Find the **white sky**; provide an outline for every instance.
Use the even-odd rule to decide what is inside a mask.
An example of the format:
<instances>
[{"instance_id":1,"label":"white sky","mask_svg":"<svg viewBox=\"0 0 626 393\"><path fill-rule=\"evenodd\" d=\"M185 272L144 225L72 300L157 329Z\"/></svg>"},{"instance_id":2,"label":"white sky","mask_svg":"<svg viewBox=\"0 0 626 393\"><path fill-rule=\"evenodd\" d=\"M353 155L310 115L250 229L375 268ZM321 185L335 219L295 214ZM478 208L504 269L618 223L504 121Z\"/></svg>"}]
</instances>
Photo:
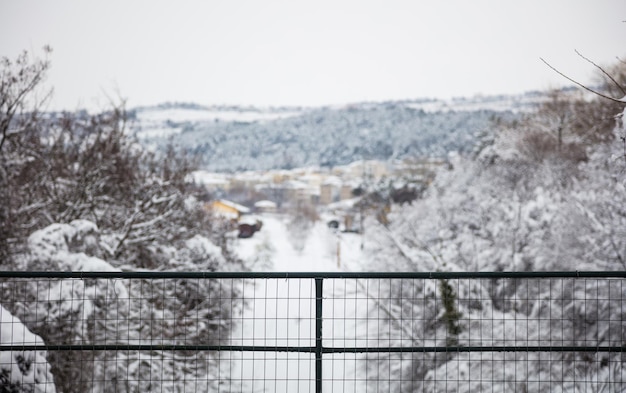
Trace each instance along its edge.
<instances>
[{"instance_id":1,"label":"white sky","mask_svg":"<svg viewBox=\"0 0 626 393\"><path fill-rule=\"evenodd\" d=\"M52 66L47 83L55 89L50 109L103 108L107 106L107 95L127 98L129 107L171 101L192 101L202 104L319 105L407 98L467 96L478 94L515 93L570 84L539 61L541 56L567 74L583 82L592 80L593 67L575 54L575 49L602 65L611 64L626 54L626 0L493 0L306 0L148 0L0 0L0 55L12 58L25 49L40 55L45 44L53 46Z\"/></svg>"}]
</instances>

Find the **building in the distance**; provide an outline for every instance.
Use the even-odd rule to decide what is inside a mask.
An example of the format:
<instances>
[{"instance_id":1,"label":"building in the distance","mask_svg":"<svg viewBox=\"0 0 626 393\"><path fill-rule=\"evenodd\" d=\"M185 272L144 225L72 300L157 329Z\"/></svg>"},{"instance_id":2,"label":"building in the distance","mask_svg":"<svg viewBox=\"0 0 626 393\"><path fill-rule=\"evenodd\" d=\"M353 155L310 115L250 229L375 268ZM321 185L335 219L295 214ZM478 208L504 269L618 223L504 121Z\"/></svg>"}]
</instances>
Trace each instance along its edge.
<instances>
[{"instance_id":1,"label":"building in the distance","mask_svg":"<svg viewBox=\"0 0 626 393\"><path fill-rule=\"evenodd\" d=\"M210 208L213 213L222 217L234 220L238 220L242 215L250 213L250 209L245 206L236 203L231 201L221 199L213 201L210 205Z\"/></svg>"}]
</instances>

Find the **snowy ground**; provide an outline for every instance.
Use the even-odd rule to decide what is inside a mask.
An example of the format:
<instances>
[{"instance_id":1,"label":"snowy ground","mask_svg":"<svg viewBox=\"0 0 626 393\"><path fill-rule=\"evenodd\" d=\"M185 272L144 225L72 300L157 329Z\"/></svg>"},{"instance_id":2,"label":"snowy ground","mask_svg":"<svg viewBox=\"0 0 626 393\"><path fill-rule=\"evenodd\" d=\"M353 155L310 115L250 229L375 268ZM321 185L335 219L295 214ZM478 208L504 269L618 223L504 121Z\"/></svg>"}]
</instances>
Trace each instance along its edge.
<instances>
[{"instance_id":1,"label":"snowy ground","mask_svg":"<svg viewBox=\"0 0 626 393\"><path fill-rule=\"evenodd\" d=\"M284 219L278 216L263 216L263 229L252 238L237 240L237 251L253 271L269 271L286 272L351 270L350 266L358 265L361 259L360 236L353 234L335 234L322 222L315 223L305 238L295 239L289 231ZM313 280L281 280L251 280L244 289L244 298L251 299L233 336L233 345L303 346L308 347L315 345L315 304L315 290ZM247 352L243 354L230 354L229 373L232 379L242 381L242 391L259 392L302 392L315 391L315 363L313 354L302 353ZM356 345L357 329L353 321L358 307L356 296L344 296L348 291L341 280L325 281L324 298L340 292L342 300L324 303L324 336L333 336L333 341L325 340L324 346ZM355 377L355 355L324 355L324 390L348 392L360 390ZM350 343L343 337L353 337Z\"/></svg>"},{"instance_id":2,"label":"snowy ground","mask_svg":"<svg viewBox=\"0 0 626 393\"><path fill-rule=\"evenodd\" d=\"M334 271L343 270L347 267L358 265L361 258L360 243L361 239L359 235L347 233L334 233L321 221L317 221L306 238L303 250L299 251L295 249L286 225L286 217L275 215L262 215L263 226L262 230L249 239L238 239L236 249L239 255L245 260L254 263L250 266L253 271L276 271L280 272L301 271ZM254 264L255 259L259 258L259 251L267 248L271 246L272 252L271 263L265 265L261 263ZM337 256L338 243L340 258L339 262Z\"/></svg>"}]
</instances>

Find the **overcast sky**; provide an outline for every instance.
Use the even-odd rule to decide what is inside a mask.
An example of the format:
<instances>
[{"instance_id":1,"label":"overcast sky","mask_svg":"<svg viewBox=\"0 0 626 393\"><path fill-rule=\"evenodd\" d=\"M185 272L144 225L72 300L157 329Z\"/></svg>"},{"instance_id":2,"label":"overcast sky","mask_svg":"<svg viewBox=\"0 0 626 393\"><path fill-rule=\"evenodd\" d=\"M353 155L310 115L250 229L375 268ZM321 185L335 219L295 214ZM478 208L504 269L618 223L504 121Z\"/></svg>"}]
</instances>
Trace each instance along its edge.
<instances>
[{"instance_id":1,"label":"overcast sky","mask_svg":"<svg viewBox=\"0 0 626 393\"><path fill-rule=\"evenodd\" d=\"M41 55L44 44L52 46L52 66L47 83L55 92L49 109L105 108L108 96L120 95L128 100L128 107L171 101L190 101L202 104L319 105L407 98L469 96L477 94L515 93L569 84L540 61L541 56L567 74L583 82L591 81L594 68L575 54L574 49L601 64L610 64L626 55L626 0L518 0L514 1L454 0L254 0L152 0L148 1L116 0L0 0L0 56L13 58L23 49Z\"/></svg>"}]
</instances>

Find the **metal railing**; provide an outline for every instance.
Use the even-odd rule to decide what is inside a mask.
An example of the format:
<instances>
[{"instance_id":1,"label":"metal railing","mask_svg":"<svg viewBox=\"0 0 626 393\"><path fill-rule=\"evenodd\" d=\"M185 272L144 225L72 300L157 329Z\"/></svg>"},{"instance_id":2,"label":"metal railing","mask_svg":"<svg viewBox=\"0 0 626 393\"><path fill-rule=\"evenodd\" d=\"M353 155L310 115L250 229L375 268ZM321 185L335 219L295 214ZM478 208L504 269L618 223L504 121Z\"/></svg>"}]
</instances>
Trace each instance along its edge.
<instances>
[{"instance_id":1,"label":"metal railing","mask_svg":"<svg viewBox=\"0 0 626 393\"><path fill-rule=\"evenodd\" d=\"M57 391L127 391L251 391L540 391L624 391L626 387L626 271L612 272L526 272L330 273L178 272L0 272L0 311L14 315L44 341L13 340L7 332L14 332L16 321L3 317L0 326L0 383L3 369L16 371L15 360L31 351L46 351Z\"/></svg>"}]
</instances>

